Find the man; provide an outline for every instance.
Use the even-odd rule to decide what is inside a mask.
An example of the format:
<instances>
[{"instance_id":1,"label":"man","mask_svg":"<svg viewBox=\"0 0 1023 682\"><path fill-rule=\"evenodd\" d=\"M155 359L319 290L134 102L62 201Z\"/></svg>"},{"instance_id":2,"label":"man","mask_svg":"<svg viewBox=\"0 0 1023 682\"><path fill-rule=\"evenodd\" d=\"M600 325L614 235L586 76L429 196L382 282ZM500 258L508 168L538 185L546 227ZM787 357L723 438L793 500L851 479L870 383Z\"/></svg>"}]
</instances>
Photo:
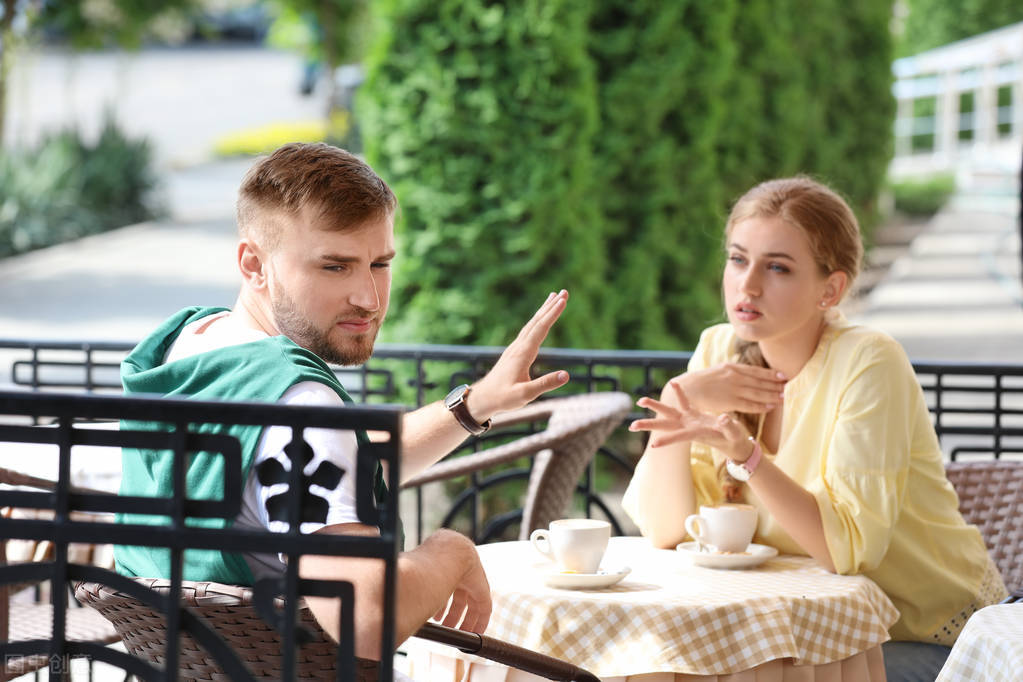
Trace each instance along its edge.
<instances>
[{"instance_id":1,"label":"man","mask_svg":"<svg viewBox=\"0 0 1023 682\"><path fill-rule=\"evenodd\" d=\"M193 396L202 399L268 400L301 405L339 405L349 398L325 362L351 366L367 361L388 307L394 249L393 221L397 203L392 191L366 164L347 152L324 144L288 144L256 164L244 178L239 192L237 261L243 280L234 309L187 309L174 316L138 345L121 366L125 391ZM532 380L528 372L544 339L566 304L567 292L551 294L486 376L463 392L460 400L433 403L407 415L403 424L402 477L412 477L459 445L468 433L484 430L492 415L522 406L569 379L562 370ZM432 616L467 630L484 631L491 613L490 589L471 540L443 529L398 558L396 641L402 642ZM356 589L356 656L379 657L383 571L376 560L312 556L304 557L299 570L303 577L352 580ZM286 528L274 510L275 485L264 486L253 472L265 466L290 466L282 450L291 438L289 429L231 427L241 440L247 481L242 512L234 523L250 527ZM243 583L284 569L277 556L229 554L213 551L186 553L185 579ZM321 522L303 524L304 533L373 534L377 529L360 524L354 510L354 476L346 476L327 494L328 510ZM167 495L171 463L141 451L124 451L122 494ZM306 472L326 461L353 472L357 434L310 428L305 435L315 454ZM117 547L118 570L129 575L151 576L168 572L167 553L139 547ZM194 497L219 490L221 476L217 461L196 461L189 466L189 494ZM312 612L331 636L340 637L336 601L310 598Z\"/></svg>"}]
</instances>

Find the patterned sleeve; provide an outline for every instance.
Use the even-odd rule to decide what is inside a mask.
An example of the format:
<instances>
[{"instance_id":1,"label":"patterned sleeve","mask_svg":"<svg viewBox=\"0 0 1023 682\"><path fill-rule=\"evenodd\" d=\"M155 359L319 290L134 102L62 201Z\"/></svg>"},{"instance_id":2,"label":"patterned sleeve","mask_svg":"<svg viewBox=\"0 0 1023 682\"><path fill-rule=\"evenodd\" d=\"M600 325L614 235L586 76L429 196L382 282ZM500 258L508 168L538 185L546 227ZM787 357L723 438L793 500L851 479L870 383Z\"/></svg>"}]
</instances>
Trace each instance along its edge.
<instances>
[{"instance_id":1,"label":"patterned sleeve","mask_svg":"<svg viewBox=\"0 0 1023 682\"><path fill-rule=\"evenodd\" d=\"M310 496L303 512L302 533L312 533L325 526L344 523L360 523L356 513L355 469L357 442L354 432L317 428L304 430L304 437L312 450L312 458L306 465L303 472ZM291 427L277 426L266 430L261 440L247 487L251 488L251 501L262 525L273 532L285 532L289 529L285 518L286 482L291 460L283 450L291 441ZM341 398L326 385L310 381L297 384L289 389L279 402L290 405L343 405Z\"/></svg>"}]
</instances>

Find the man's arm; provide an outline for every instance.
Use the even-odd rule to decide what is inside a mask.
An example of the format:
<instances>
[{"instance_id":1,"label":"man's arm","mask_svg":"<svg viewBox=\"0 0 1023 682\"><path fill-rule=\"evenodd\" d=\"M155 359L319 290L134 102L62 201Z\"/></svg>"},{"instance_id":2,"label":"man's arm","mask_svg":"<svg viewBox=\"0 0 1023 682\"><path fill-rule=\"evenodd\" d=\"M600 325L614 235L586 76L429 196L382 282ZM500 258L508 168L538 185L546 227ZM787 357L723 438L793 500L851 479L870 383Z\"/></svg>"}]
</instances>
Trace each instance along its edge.
<instances>
[{"instance_id":1,"label":"man's arm","mask_svg":"<svg viewBox=\"0 0 1023 682\"><path fill-rule=\"evenodd\" d=\"M566 384L570 376L564 371L551 372L535 379L531 378L529 372L543 342L567 304L568 292L564 290L556 294L552 293L506 349L490 372L472 386L466 401L469 412L481 424L498 413L520 408L545 393ZM468 434L440 400L405 415L403 426L402 449L402 480L408 480L449 453L466 439Z\"/></svg>"},{"instance_id":2,"label":"man's arm","mask_svg":"<svg viewBox=\"0 0 1023 682\"><path fill-rule=\"evenodd\" d=\"M417 631L430 617L443 618L443 624L469 631L484 632L492 611L489 585L472 541L455 532L441 528L418 547L399 555L397 569L395 644L400 644ZM380 560L348 557L302 556L299 572L302 578L351 581L355 589L355 655L364 658L379 660L383 619L383 565ZM306 597L314 616L327 633L336 641L341 637L338 599ZM356 535L376 535L378 529L358 524L342 524L323 528L317 532Z\"/></svg>"}]
</instances>

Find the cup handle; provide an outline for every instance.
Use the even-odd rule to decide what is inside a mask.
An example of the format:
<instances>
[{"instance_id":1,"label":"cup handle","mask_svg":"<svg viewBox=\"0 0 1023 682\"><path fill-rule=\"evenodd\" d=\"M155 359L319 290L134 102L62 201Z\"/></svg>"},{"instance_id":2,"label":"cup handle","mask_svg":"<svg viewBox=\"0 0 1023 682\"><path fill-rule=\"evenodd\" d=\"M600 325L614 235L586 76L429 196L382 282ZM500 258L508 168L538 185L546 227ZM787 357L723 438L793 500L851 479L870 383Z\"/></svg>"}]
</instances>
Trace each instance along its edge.
<instances>
[{"instance_id":1,"label":"cup handle","mask_svg":"<svg viewBox=\"0 0 1023 682\"><path fill-rule=\"evenodd\" d=\"M685 519L684 525L688 534L701 546L708 543L706 538L708 526L706 520L698 515L691 515Z\"/></svg>"},{"instance_id":2,"label":"cup handle","mask_svg":"<svg viewBox=\"0 0 1023 682\"><path fill-rule=\"evenodd\" d=\"M551 549L549 539L549 531L546 529L535 529L530 536L530 541L535 549L539 552L553 559L553 555Z\"/></svg>"}]
</instances>

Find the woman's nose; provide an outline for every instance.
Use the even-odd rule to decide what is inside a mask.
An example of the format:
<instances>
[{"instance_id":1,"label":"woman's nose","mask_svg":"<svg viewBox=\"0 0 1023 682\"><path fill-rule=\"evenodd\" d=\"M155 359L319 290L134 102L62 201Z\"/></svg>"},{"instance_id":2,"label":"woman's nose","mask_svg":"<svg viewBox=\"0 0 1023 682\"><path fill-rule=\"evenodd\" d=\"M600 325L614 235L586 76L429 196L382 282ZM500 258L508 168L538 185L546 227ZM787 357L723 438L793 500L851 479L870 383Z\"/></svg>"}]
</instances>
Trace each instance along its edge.
<instances>
[{"instance_id":1,"label":"woman's nose","mask_svg":"<svg viewBox=\"0 0 1023 682\"><path fill-rule=\"evenodd\" d=\"M740 282L740 288L742 292L757 296L761 291L761 284L759 275L754 267L750 267L744 274Z\"/></svg>"}]
</instances>

